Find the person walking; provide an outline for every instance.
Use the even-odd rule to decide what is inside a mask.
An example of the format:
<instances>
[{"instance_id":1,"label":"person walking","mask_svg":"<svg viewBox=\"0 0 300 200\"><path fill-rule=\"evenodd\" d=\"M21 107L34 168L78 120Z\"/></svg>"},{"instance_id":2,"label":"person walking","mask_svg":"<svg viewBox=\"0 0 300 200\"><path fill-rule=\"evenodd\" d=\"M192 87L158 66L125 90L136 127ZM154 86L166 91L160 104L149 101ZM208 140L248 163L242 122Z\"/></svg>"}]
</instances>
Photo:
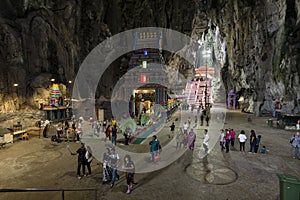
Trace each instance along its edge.
<instances>
[{"instance_id":1,"label":"person walking","mask_svg":"<svg viewBox=\"0 0 300 200\"><path fill-rule=\"evenodd\" d=\"M224 143L225 143L224 140L225 136L224 131L222 128L220 131L220 136L219 137L220 143L221 151L224 151L225 148Z\"/></svg>"},{"instance_id":2,"label":"person walking","mask_svg":"<svg viewBox=\"0 0 300 200\"><path fill-rule=\"evenodd\" d=\"M117 170L119 163L120 158L118 153L116 153L115 148L112 148L111 151L110 158L111 164L112 176L111 185L111 189L114 185L116 177L119 181L120 178L117 172Z\"/></svg>"},{"instance_id":3,"label":"person walking","mask_svg":"<svg viewBox=\"0 0 300 200\"><path fill-rule=\"evenodd\" d=\"M200 126L203 126L204 116L205 115L201 114L200 119ZM202 113L202 112L201 111L201 113Z\"/></svg>"},{"instance_id":4,"label":"person walking","mask_svg":"<svg viewBox=\"0 0 300 200\"><path fill-rule=\"evenodd\" d=\"M117 126L117 122L115 118L113 116L111 120L111 125L112 127Z\"/></svg>"},{"instance_id":5,"label":"person walking","mask_svg":"<svg viewBox=\"0 0 300 200\"><path fill-rule=\"evenodd\" d=\"M76 153L71 152L71 155L75 155L78 154L78 160L77 173L78 179L81 179L82 177L80 173L81 166L82 168L82 172L84 176L85 174L85 167L86 161L85 157L86 151L84 143L81 143L81 147L76 151Z\"/></svg>"},{"instance_id":6,"label":"person walking","mask_svg":"<svg viewBox=\"0 0 300 200\"><path fill-rule=\"evenodd\" d=\"M185 134L187 134L189 126L186 121L183 126L183 130Z\"/></svg>"},{"instance_id":7,"label":"person walking","mask_svg":"<svg viewBox=\"0 0 300 200\"><path fill-rule=\"evenodd\" d=\"M112 140L112 144L115 146L116 146L117 136L117 129L116 125L112 127L112 138L111 136Z\"/></svg>"},{"instance_id":8,"label":"person walking","mask_svg":"<svg viewBox=\"0 0 300 200\"><path fill-rule=\"evenodd\" d=\"M130 155L126 155L124 158L124 164L123 168L125 171L126 180L127 184L127 192L125 193L130 194L132 189L133 189L134 179L135 168L134 163L131 159Z\"/></svg>"},{"instance_id":9,"label":"person walking","mask_svg":"<svg viewBox=\"0 0 300 200\"><path fill-rule=\"evenodd\" d=\"M245 136L245 131L243 130L242 129L238 137L240 145L240 151L241 153L245 153L245 143L247 139L246 134Z\"/></svg>"},{"instance_id":10,"label":"person walking","mask_svg":"<svg viewBox=\"0 0 300 200\"><path fill-rule=\"evenodd\" d=\"M190 150L194 150L194 146L196 138L196 134L194 133L193 129L191 129L188 136L188 146Z\"/></svg>"},{"instance_id":11,"label":"person walking","mask_svg":"<svg viewBox=\"0 0 300 200\"><path fill-rule=\"evenodd\" d=\"M208 131L207 129L204 129L204 134L203 145L205 154L209 153L208 152L208 147L209 143L208 145L209 140Z\"/></svg>"},{"instance_id":12,"label":"person walking","mask_svg":"<svg viewBox=\"0 0 300 200\"><path fill-rule=\"evenodd\" d=\"M235 140L236 133L235 133L234 129L230 129L230 136L231 138L230 139L231 147L234 148Z\"/></svg>"},{"instance_id":13,"label":"person walking","mask_svg":"<svg viewBox=\"0 0 300 200\"><path fill-rule=\"evenodd\" d=\"M184 141L184 135L182 129L183 128L178 128L178 132L176 136L176 144L177 142L176 147L176 151L179 147L180 149Z\"/></svg>"},{"instance_id":14,"label":"person walking","mask_svg":"<svg viewBox=\"0 0 300 200\"><path fill-rule=\"evenodd\" d=\"M111 139L111 133L110 135L111 131L110 125L108 125L105 131L105 142L107 139L107 137L110 141Z\"/></svg>"},{"instance_id":15,"label":"person walking","mask_svg":"<svg viewBox=\"0 0 300 200\"><path fill-rule=\"evenodd\" d=\"M155 162L155 156L159 155L160 153L161 146L159 141L158 140L156 135L155 134L152 138L152 141L148 144L150 145L151 161L154 162Z\"/></svg>"},{"instance_id":16,"label":"person walking","mask_svg":"<svg viewBox=\"0 0 300 200\"><path fill-rule=\"evenodd\" d=\"M86 154L85 152L86 165L88 170L88 174L85 174L85 176L90 176L91 174L91 163L93 158L92 155L92 151L90 147L91 146L86 146Z\"/></svg>"},{"instance_id":17,"label":"person walking","mask_svg":"<svg viewBox=\"0 0 300 200\"><path fill-rule=\"evenodd\" d=\"M111 180L112 175L110 164L110 157L111 151L110 153L110 148L106 148L107 150L107 152L104 152L103 157L103 184L107 183L110 179Z\"/></svg>"},{"instance_id":18,"label":"person walking","mask_svg":"<svg viewBox=\"0 0 300 200\"><path fill-rule=\"evenodd\" d=\"M190 128L191 124L191 117L188 117L188 125Z\"/></svg>"},{"instance_id":19,"label":"person walking","mask_svg":"<svg viewBox=\"0 0 300 200\"><path fill-rule=\"evenodd\" d=\"M169 134L169 138L173 137L174 135L175 126L174 121L170 127L171 134Z\"/></svg>"},{"instance_id":20,"label":"person walking","mask_svg":"<svg viewBox=\"0 0 300 200\"><path fill-rule=\"evenodd\" d=\"M250 148L249 153L252 153L254 150L256 138L256 135L254 130L251 130L250 133L251 133L250 138Z\"/></svg>"},{"instance_id":21,"label":"person walking","mask_svg":"<svg viewBox=\"0 0 300 200\"><path fill-rule=\"evenodd\" d=\"M230 139L230 134L228 129L225 129L225 143L226 153L230 152L229 151L229 145L230 141L231 137Z\"/></svg>"},{"instance_id":22,"label":"person walking","mask_svg":"<svg viewBox=\"0 0 300 200\"><path fill-rule=\"evenodd\" d=\"M298 130L295 136L294 134L294 136L290 138L290 142L292 146L292 156L295 160L296 156L296 150L298 147L298 159L300 159L300 133Z\"/></svg>"},{"instance_id":23,"label":"person walking","mask_svg":"<svg viewBox=\"0 0 300 200\"><path fill-rule=\"evenodd\" d=\"M131 130L129 126L126 126L124 133L124 143L125 145L129 145L129 139L131 134Z\"/></svg>"},{"instance_id":24,"label":"person walking","mask_svg":"<svg viewBox=\"0 0 300 200\"><path fill-rule=\"evenodd\" d=\"M209 126L209 122L210 118L208 114L206 116L206 125Z\"/></svg>"}]
</instances>

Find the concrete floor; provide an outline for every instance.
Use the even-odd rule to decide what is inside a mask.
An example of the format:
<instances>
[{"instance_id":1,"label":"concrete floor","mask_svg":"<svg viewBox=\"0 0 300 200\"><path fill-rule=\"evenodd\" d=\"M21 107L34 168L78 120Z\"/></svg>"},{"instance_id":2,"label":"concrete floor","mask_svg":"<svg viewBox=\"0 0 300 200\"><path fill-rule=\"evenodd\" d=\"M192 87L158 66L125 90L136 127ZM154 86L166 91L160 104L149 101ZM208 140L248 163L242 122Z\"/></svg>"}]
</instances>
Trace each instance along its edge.
<instances>
[{"instance_id":1,"label":"concrete floor","mask_svg":"<svg viewBox=\"0 0 300 200\"><path fill-rule=\"evenodd\" d=\"M248 139L251 128L255 130L257 134L263 135L261 145L265 145L269 151L267 154L242 154L238 151L234 150L227 153L221 153L218 143L206 158L195 161L193 151L186 151L182 157L167 167L150 173L136 174L136 179L139 183L130 195L126 195L126 181L123 175L112 190L108 185L102 185L102 169L98 162L95 158L92 163L92 176L78 180L76 176L77 156L72 156L66 147L67 143L52 143L49 138L38 138L37 133L27 141L21 141L11 144L0 150L0 188L98 188L98 199L166 199L170 197L174 200L187 199L185 200L201 199L205 200L222 199L238 200L243 199L277 199L279 192L279 181L276 174L281 173L293 175L300 178L300 160L291 158L291 148L289 139L294 132L268 127L266 123L267 118L254 118L251 123L247 123L247 115L236 111L228 111L224 128L234 128L238 134L241 129L245 129ZM0 200L27 199L50 199L61 199L61 192L46 192L44 193L0 193ZM65 192L65 199L94 199L94 192ZM172 119L159 134L160 141L165 145L169 140L167 136ZM130 145L123 148L132 148L136 151L147 151L149 147L146 142L140 145ZM201 140L203 126L196 130L197 140ZM74 151L81 146L77 143L70 143L70 148ZM249 143L246 143L246 150L249 150ZM211 132L208 134L220 134L217 132Z\"/></svg>"}]
</instances>

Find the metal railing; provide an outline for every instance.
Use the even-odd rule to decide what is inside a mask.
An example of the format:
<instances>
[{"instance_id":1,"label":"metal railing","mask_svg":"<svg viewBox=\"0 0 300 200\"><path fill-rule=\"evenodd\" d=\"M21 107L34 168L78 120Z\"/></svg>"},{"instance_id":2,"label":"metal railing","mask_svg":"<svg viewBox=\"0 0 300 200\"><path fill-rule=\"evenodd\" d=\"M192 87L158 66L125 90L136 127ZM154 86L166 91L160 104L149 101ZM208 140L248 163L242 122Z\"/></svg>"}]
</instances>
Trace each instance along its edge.
<instances>
[{"instance_id":1,"label":"metal railing","mask_svg":"<svg viewBox=\"0 0 300 200\"><path fill-rule=\"evenodd\" d=\"M5 189L0 189L0 193L13 193L26 192L24 193L31 192L61 192L61 194L62 200L65 200L65 193L66 191L71 192L88 191L94 191L95 196L95 200L97 200L97 193L98 189L96 188L9 188Z\"/></svg>"}]
</instances>

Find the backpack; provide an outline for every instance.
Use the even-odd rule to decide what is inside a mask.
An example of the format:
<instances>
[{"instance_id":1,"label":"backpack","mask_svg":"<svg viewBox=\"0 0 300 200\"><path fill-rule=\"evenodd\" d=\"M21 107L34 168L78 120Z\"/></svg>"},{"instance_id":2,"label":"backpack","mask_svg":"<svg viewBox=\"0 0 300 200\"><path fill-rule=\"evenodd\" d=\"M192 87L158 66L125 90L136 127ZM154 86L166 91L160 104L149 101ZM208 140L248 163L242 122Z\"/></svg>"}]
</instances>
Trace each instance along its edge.
<instances>
[{"instance_id":1,"label":"backpack","mask_svg":"<svg viewBox=\"0 0 300 200\"><path fill-rule=\"evenodd\" d=\"M290 139L290 143L292 144L295 138L294 137Z\"/></svg>"}]
</instances>

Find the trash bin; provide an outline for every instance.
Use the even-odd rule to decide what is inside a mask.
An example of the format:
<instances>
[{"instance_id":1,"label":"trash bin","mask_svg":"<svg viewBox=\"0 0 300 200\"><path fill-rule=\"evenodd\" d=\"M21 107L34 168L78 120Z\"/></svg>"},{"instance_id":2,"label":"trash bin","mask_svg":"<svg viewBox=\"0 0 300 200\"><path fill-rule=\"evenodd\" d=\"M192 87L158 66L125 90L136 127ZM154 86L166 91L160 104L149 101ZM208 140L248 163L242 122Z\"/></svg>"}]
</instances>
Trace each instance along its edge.
<instances>
[{"instance_id":1,"label":"trash bin","mask_svg":"<svg viewBox=\"0 0 300 200\"><path fill-rule=\"evenodd\" d=\"M277 174L278 177L280 181L280 200L299 200L300 198L300 181L297 177L289 175L283 174Z\"/></svg>"},{"instance_id":2,"label":"trash bin","mask_svg":"<svg viewBox=\"0 0 300 200\"><path fill-rule=\"evenodd\" d=\"M285 129L285 125L283 121L284 120L279 120L278 123L278 127L281 129Z\"/></svg>"},{"instance_id":3,"label":"trash bin","mask_svg":"<svg viewBox=\"0 0 300 200\"><path fill-rule=\"evenodd\" d=\"M268 119L267 122L269 127L272 127L273 125L273 120L272 119Z\"/></svg>"}]
</instances>

